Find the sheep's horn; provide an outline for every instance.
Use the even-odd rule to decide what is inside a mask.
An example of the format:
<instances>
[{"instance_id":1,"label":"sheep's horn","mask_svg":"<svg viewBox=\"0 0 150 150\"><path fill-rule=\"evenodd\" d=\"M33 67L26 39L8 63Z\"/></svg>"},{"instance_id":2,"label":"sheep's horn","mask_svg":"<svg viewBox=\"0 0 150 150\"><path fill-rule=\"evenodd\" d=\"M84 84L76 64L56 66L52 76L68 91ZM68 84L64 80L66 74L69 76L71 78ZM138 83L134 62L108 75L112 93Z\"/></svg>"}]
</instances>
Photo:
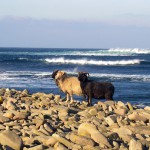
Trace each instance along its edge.
<instances>
[{"instance_id":1,"label":"sheep's horn","mask_svg":"<svg viewBox=\"0 0 150 150\"><path fill-rule=\"evenodd\" d=\"M56 75L59 70L55 70L52 74L51 77L54 78L55 78Z\"/></svg>"},{"instance_id":2,"label":"sheep's horn","mask_svg":"<svg viewBox=\"0 0 150 150\"><path fill-rule=\"evenodd\" d=\"M89 73L85 72L85 74L89 76Z\"/></svg>"},{"instance_id":3,"label":"sheep's horn","mask_svg":"<svg viewBox=\"0 0 150 150\"><path fill-rule=\"evenodd\" d=\"M56 70L52 73L56 73L60 70Z\"/></svg>"},{"instance_id":4,"label":"sheep's horn","mask_svg":"<svg viewBox=\"0 0 150 150\"><path fill-rule=\"evenodd\" d=\"M89 76L89 73L87 72L78 72L78 74L85 74Z\"/></svg>"}]
</instances>

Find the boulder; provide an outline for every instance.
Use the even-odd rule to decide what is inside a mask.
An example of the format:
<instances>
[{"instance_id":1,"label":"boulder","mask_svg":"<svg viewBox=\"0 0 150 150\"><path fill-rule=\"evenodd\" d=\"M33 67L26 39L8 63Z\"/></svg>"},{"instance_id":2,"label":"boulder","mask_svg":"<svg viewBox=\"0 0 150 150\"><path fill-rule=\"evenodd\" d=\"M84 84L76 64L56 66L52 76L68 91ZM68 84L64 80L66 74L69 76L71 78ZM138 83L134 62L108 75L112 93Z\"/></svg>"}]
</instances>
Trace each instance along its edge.
<instances>
[{"instance_id":1,"label":"boulder","mask_svg":"<svg viewBox=\"0 0 150 150\"><path fill-rule=\"evenodd\" d=\"M55 138L51 136L50 136L48 140L46 141L46 145L48 146L51 145L49 146L53 146L59 141L55 140L57 139Z\"/></svg>"},{"instance_id":2,"label":"boulder","mask_svg":"<svg viewBox=\"0 0 150 150\"><path fill-rule=\"evenodd\" d=\"M121 138L125 141L129 142L132 134L132 131L129 129L125 127L119 127L121 128L117 128L113 129L113 132L117 133L119 136Z\"/></svg>"},{"instance_id":3,"label":"boulder","mask_svg":"<svg viewBox=\"0 0 150 150\"><path fill-rule=\"evenodd\" d=\"M115 115L111 115L109 116L105 118L104 118L108 125L110 126L114 124L115 122L116 124L116 120L117 120Z\"/></svg>"},{"instance_id":4,"label":"boulder","mask_svg":"<svg viewBox=\"0 0 150 150\"><path fill-rule=\"evenodd\" d=\"M132 105L130 104L132 103L127 102L127 105L131 113L132 111L133 113L133 109L134 110Z\"/></svg>"},{"instance_id":5,"label":"boulder","mask_svg":"<svg viewBox=\"0 0 150 150\"><path fill-rule=\"evenodd\" d=\"M2 96L0 96L0 104L2 104L4 100Z\"/></svg>"},{"instance_id":6,"label":"boulder","mask_svg":"<svg viewBox=\"0 0 150 150\"><path fill-rule=\"evenodd\" d=\"M10 120L8 118L0 114L0 121L1 123L8 122Z\"/></svg>"},{"instance_id":7,"label":"boulder","mask_svg":"<svg viewBox=\"0 0 150 150\"><path fill-rule=\"evenodd\" d=\"M15 103L11 101L7 101L6 108L6 109L11 110L16 110L17 108L16 104Z\"/></svg>"},{"instance_id":8,"label":"boulder","mask_svg":"<svg viewBox=\"0 0 150 150\"><path fill-rule=\"evenodd\" d=\"M127 113L127 109L122 107L123 108L118 108L114 110L115 113L122 116L126 114Z\"/></svg>"},{"instance_id":9,"label":"boulder","mask_svg":"<svg viewBox=\"0 0 150 150\"><path fill-rule=\"evenodd\" d=\"M42 145L36 145L38 146L34 146L30 148L24 148L24 150L43 150L44 148L44 146Z\"/></svg>"},{"instance_id":10,"label":"boulder","mask_svg":"<svg viewBox=\"0 0 150 150\"><path fill-rule=\"evenodd\" d=\"M8 146L13 149L17 150L21 150L23 146L23 143L21 138L15 133L12 131L6 130L0 133L0 144L6 146Z\"/></svg>"},{"instance_id":11,"label":"boulder","mask_svg":"<svg viewBox=\"0 0 150 150\"><path fill-rule=\"evenodd\" d=\"M70 142L66 139L57 134L53 134L52 137L53 137L60 143L64 145L69 149L72 149L74 146L74 144Z\"/></svg>"},{"instance_id":12,"label":"boulder","mask_svg":"<svg viewBox=\"0 0 150 150\"><path fill-rule=\"evenodd\" d=\"M89 146L94 146L94 141L89 138L82 136L76 135L75 133L71 133L68 135L70 140L74 143L82 146L91 145Z\"/></svg>"},{"instance_id":13,"label":"boulder","mask_svg":"<svg viewBox=\"0 0 150 150\"><path fill-rule=\"evenodd\" d=\"M54 150L68 150L64 145L58 142L54 145Z\"/></svg>"},{"instance_id":14,"label":"boulder","mask_svg":"<svg viewBox=\"0 0 150 150\"><path fill-rule=\"evenodd\" d=\"M128 118L131 120L137 121L141 121L145 122L148 121L147 117L145 117L145 115L137 113L139 112L134 111L132 114L128 115Z\"/></svg>"},{"instance_id":15,"label":"boulder","mask_svg":"<svg viewBox=\"0 0 150 150\"><path fill-rule=\"evenodd\" d=\"M93 116L97 115L97 109L93 108L91 109L90 109L88 113Z\"/></svg>"},{"instance_id":16,"label":"boulder","mask_svg":"<svg viewBox=\"0 0 150 150\"><path fill-rule=\"evenodd\" d=\"M131 139L129 145L129 150L143 150L143 146L142 146L141 142L134 140L136 139Z\"/></svg>"},{"instance_id":17,"label":"boulder","mask_svg":"<svg viewBox=\"0 0 150 150\"><path fill-rule=\"evenodd\" d=\"M78 131L78 135L85 136L85 137L89 137L97 143L101 145L102 144L103 144L109 148L111 148L111 146L107 139L103 134L99 132L93 124L89 123L83 123L79 126Z\"/></svg>"}]
</instances>

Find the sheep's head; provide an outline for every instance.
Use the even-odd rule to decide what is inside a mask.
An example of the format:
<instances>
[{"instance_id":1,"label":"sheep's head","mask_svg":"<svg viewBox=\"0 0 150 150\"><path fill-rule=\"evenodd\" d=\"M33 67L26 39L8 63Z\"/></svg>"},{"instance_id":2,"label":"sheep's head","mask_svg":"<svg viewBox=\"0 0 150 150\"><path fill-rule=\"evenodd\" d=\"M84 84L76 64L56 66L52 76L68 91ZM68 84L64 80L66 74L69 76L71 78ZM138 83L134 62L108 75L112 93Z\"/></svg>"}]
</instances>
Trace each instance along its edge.
<instances>
[{"instance_id":1,"label":"sheep's head","mask_svg":"<svg viewBox=\"0 0 150 150\"><path fill-rule=\"evenodd\" d=\"M55 77L57 74L59 70L55 70L52 74L51 76L54 80L55 78Z\"/></svg>"},{"instance_id":2,"label":"sheep's head","mask_svg":"<svg viewBox=\"0 0 150 150\"><path fill-rule=\"evenodd\" d=\"M89 73L85 72L78 72L78 80L82 82L84 82L88 81L88 79Z\"/></svg>"},{"instance_id":3,"label":"sheep's head","mask_svg":"<svg viewBox=\"0 0 150 150\"><path fill-rule=\"evenodd\" d=\"M66 72L62 71L58 71L55 77L56 80L62 79L67 75Z\"/></svg>"}]
</instances>

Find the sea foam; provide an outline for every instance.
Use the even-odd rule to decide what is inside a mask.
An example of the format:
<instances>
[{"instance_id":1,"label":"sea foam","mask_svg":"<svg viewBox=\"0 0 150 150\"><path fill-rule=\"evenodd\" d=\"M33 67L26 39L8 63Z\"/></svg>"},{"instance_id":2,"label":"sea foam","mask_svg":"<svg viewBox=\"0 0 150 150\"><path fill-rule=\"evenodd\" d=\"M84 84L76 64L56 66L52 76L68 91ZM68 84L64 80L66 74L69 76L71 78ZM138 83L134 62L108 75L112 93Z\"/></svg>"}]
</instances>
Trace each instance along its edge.
<instances>
[{"instance_id":1,"label":"sea foam","mask_svg":"<svg viewBox=\"0 0 150 150\"><path fill-rule=\"evenodd\" d=\"M150 54L150 49L146 49L132 48L134 49L130 48L112 48L107 51L117 53L122 53L135 54Z\"/></svg>"},{"instance_id":2,"label":"sea foam","mask_svg":"<svg viewBox=\"0 0 150 150\"><path fill-rule=\"evenodd\" d=\"M100 60L84 59L66 59L63 57L59 57L61 58L56 58L48 59L50 58L45 59L46 62L51 63L67 64L71 64L86 65L97 65L101 66L102 65L107 66L122 65L128 65L141 64L139 63L143 60L136 59L126 60L122 60L108 61Z\"/></svg>"}]
</instances>

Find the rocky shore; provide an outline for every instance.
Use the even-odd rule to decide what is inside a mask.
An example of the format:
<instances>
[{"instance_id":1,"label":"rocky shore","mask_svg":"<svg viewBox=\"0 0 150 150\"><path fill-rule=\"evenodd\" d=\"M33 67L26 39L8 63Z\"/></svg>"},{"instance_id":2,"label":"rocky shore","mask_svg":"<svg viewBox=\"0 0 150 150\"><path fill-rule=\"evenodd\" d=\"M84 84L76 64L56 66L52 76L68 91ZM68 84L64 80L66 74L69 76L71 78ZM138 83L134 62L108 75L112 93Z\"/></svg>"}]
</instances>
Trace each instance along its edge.
<instances>
[{"instance_id":1,"label":"rocky shore","mask_svg":"<svg viewBox=\"0 0 150 150\"><path fill-rule=\"evenodd\" d=\"M100 101L95 105L91 107L87 107L87 102L80 102L76 101L71 104L63 99L59 95L40 93L29 94L28 90L19 91L12 89L0 89L0 149L31 150L65 150L69 149L74 150L150 150L150 107L140 108L133 106L129 103L124 104L123 102L119 101L108 101L102 102Z\"/></svg>"}]
</instances>

